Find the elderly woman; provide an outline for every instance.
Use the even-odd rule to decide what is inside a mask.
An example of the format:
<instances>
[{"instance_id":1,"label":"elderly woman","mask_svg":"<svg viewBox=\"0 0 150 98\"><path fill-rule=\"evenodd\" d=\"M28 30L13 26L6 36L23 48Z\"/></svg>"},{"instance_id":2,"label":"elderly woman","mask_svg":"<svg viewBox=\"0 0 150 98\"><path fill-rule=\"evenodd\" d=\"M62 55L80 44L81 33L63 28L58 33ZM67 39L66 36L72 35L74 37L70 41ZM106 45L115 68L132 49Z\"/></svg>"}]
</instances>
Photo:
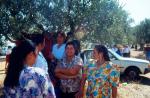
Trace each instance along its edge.
<instances>
[{"instance_id":1,"label":"elderly woman","mask_svg":"<svg viewBox=\"0 0 150 98\"><path fill-rule=\"evenodd\" d=\"M81 73L83 63L82 62L81 58L75 55L75 47L73 42L69 42L66 44L65 51L65 56L61 62L60 62L55 71L57 77L60 79L61 83L60 82L61 87L60 87L62 92L61 97L62 98L75 98L76 93L79 91L82 74Z\"/></svg>"},{"instance_id":2,"label":"elderly woman","mask_svg":"<svg viewBox=\"0 0 150 98\"><path fill-rule=\"evenodd\" d=\"M116 98L117 94L117 88L119 81L119 77L120 75L119 70L117 66L112 64L110 61L107 48L105 46L101 45L96 45L93 52L94 62L93 64L90 64L84 68L84 70L81 85L80 91L77 95L78 98Z\"/></svg>"}]
</instances>

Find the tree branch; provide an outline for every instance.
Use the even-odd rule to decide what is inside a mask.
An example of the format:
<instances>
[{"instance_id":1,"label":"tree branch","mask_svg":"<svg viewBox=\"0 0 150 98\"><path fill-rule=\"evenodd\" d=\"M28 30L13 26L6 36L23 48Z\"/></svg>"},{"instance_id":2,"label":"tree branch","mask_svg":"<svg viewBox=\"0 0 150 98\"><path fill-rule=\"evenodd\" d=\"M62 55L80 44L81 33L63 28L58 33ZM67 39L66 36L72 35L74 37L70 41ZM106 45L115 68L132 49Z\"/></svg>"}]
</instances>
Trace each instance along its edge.
<instances>
[{"instance_id":1,"label":"tree branch","mask_svg":"<svg viewBox=\"0 0 150 98\"><path fill-rule=\"evenodd\" d=\"M7 39L11 42L13 43L17 42L16 41L10 38L7 34L3 34L6 38Z\"/></svg>"}]
</instances>

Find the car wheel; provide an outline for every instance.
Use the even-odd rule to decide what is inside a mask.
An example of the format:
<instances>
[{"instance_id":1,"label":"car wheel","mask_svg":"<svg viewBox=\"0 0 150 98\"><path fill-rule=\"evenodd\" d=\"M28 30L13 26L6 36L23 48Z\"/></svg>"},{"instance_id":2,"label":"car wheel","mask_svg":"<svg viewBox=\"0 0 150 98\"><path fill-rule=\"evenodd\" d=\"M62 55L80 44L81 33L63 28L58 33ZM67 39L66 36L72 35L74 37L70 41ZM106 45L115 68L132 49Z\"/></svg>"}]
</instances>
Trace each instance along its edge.
<instances>
[{"instance_id":1,"label":"car wheel","mask_svg":"<svg viewBox=\"0 0 150 98\"><path fill-rule=\"evenodd\" d=\"M138 68L134 67L131 67L127 69L125 73L130 80L134 80L138 78L140 73L140 70Z\"/></svg>"}]
</instances>

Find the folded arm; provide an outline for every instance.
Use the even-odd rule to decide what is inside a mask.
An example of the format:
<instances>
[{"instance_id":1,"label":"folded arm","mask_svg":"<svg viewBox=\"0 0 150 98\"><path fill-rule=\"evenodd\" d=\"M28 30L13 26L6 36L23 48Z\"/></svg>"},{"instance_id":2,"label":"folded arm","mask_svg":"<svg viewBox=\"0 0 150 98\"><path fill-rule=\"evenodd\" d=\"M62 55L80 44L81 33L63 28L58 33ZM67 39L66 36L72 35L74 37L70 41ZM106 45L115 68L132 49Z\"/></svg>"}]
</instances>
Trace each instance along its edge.
<instances>
[{"instance_id":1,"label":"folded arm","mask_svg":"<svg viewBox=\"0 0 150 98\"><path fill-rule=\"evenodd\" d=\"M69 79L77 77L77 75L73 76L68 76L61 73L56 73L56 77L63 79Z\"/></svg>"},{"instance_id":2,"label":"folded arm","mask_svg":"<svg viewBox=\"0 0 150 98\"><path fill-rule=\"evenodd\" d=\"M73 66L75 67L69 68L63 68L57 67L55 71L55 73L59 73L69 76L74 76L78 75L79 72L81 68L81 66L77 65Z\"/></svg>"}]
</instances>

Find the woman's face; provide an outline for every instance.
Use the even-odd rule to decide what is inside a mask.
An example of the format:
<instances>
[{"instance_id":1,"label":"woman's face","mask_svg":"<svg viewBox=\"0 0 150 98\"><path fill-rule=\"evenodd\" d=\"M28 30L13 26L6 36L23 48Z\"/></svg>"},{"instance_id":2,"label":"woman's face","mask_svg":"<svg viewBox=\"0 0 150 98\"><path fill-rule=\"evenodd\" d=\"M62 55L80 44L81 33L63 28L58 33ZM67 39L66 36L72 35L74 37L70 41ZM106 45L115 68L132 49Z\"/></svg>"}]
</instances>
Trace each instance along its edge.
<instances>
[{"instance_id":1,"label":"woman's face","mask_svg":"<svg viewBox=\"0 0 150 98\"><path fill-rule=\"evenodd\" d=\"M27 65L32 66L34 64L35 64L38 53L37 49L35 52L30 52L27 56L25 62Z\"/></svg>"},{"instance_id":2,"label":"woman's face","mask_svg":"<svg viewBox=\"0 0 150 98\"><path fill-rule=\"evenodd\" d=\"M58 44L62 44L64 41L64 37L60 34L58 34L57 38L57 42Z\"/></svg>"},{"instance_id":3,"label":"woman's face","mask_svg":"<svg viewBox=\"0 0 150 98\"><path fill-rule=\"evenodd\" d=\"M98 52L96 48L94 48L93 53L93 58L96 60L100 60L100 62L103 58L103 54Z\"/></svg>"},{"instance_id":4,"label":"woman's face","mask_svg":"<svg viewBox=\"0 0 150 98\"><path fill-rule=\"evenodd\" d=\"M74 45L69 45L66 47L66 51L64 52L66 52L66 56L71 57L75 55L75 50L73 46Z\"/></svg>"}]
</instances>

